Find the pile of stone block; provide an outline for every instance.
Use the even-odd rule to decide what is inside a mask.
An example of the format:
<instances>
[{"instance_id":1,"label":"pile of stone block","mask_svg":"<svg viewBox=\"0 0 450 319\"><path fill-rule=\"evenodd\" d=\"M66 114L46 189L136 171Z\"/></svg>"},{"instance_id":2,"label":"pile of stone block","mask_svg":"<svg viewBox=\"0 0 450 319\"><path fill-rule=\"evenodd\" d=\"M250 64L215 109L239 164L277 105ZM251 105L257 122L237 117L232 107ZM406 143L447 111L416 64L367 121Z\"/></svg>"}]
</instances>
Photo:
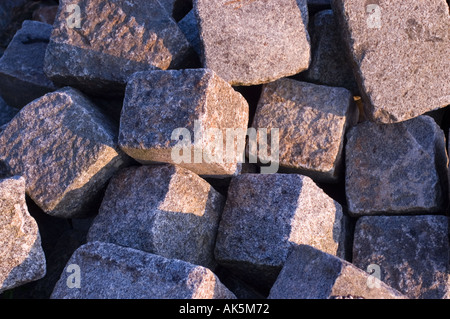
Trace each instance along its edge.
<instances>
[{"instance_id":1,"label":"pile of stone block","mask_svg":"<svg viewBox=\"0 0 450 319\"><path fill-rule=\"evenodd\" d=\"M97 0L5 1L0 4L0 241L0 298L122 299L450 299L449 189L448 146L450 112L450 14L446 0L413 1L305 0Z\"/></svg>"}]
</instances>

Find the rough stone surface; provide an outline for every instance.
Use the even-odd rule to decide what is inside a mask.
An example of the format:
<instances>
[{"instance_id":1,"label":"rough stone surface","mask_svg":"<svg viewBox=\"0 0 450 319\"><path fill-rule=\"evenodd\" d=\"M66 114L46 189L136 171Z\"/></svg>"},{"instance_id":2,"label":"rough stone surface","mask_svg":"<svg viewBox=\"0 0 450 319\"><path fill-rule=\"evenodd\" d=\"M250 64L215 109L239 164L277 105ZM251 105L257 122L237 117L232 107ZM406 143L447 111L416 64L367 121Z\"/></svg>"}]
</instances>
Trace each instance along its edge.
<instances>
[{"instance_id":1,"label":"rough stone surface","mask_svg":"<svg viewBox=\"0 0 450 319\"><path fill-rule=\"evenodd\" d=\"M245 280L252 280L263 288L272 286L287 257L290 247L294 244L308 244L331 254L345 257L347 241L347 218L343 214L341 206L327 195L308 177L297 174L243 174L233 178L229 187L227 199L218 232L215 250L216 259L218 263L230 269Z\"/></svg>"},{"instance_id":2,"label":"rough stone surface","mask_svg":"<svg viewBox=\"0 0 450 319\"><path fill-rule=\"evenodd\" d=\"M0 97L0 131L2 130L4 125L8 123L19 111L18 109L11 107Z\"/></svg>"},{"instance_id":3,"label":"rough stone surface","mask_svg":"<svg viewBox=\"0 0 450 319\"><path fill-rule=\"evenodd\" d=\"M267 140L270 140L270 129L279 128L279 162L281 169L297 172L309 176L317 181L336 182L340 176L342 171L344 140L347 128L356 124L358 117L358 112L351 93L343 88L336 88L297 81L292 79L282 79L264 85L254 118L252 126L257 129L262 128L267 128ZM267 161L271 154L261 160Z\"/></svg>"},{"instance_id":4,"label":"rough stone surface","mask_svg":"<svg viewBox=\"0 0 450 319\"><path fill-rule=\"evenodd\" d=\"M350 61L345 53L344 46L340 37L339 29L332 10L323 10L314 15L312 28L313 28L311 37L312 55L311 65L305 74L307 81L330 86L347 88L355 95L359 95L359 91L358 86L354 77Z\"/></svg>"},{"instance_id":5,"label":"rough stone surface","mask_svg":"<svg viewBox=\"0 0 450 319\"><path fill-rule=\"evenodd\" d=\"M233 90L231 86L216 75L213 71L206 69L179 70L140 72L132 76L127 86L120 122L119 145L127 154L142 164L156 162L173 163L191 170L199 175L223 177L235 174L239 167L237 158L230 155L226 150L227 145L233 146L235 151L242 147L242 155L244 151L245 135L247 129L249 114L248 104L241 94ZM240 129L244 131L244 135L234 139L233 144L226 143L227 129ZM175 130L182 128L187 132L188 136L179 131L179 136Z\"/></svg>"},{"instance_id":6,"label":"rough stone surface","mask_svg":"<svg viewBox=\"0 0 450 319\"><path fill-rule=\"evenodd\" d=\"M308 17L306 0L287 0L280 2L269 0L243 0L239 1L219 0L196 0L193 5L198 21L203 47L202 59L204 67L212 69L221 77L232 85L253 85L270 82L280 78L296 74L308 68L310 61L310 39L306 28Z\"/></svg>"},{"instance_id":7,"label":"rough stone surface","mask_svg":"<svg viewBox=\"0 0 450 319\"><path fill-rule=\"evenodd\" d=\"M192 9L182 20L177 23L179 27L186 37L186 38L190 43L192 47L199 56L202 52L202 42L200 36L197 20L194 10Z\"/></svg>"},{"instance_id":8,"label":"rough stone surface","mask_svg":"<svg viewBox=\"0 0 450 319\"><path fill-rule=\"evenodd\" d=\"M447 159L444 133L430 116L421 116L404 122L392 124L377 124L368 121L357 125L348 132L346 150L346 194L349 213L356 215L422 213L444 212L446 206L447 182Z\"/></svg>"},{"instance_id":9,"label":"rough stone surface","mask_svg":"<svg viewBox=\"0 0 450 319\"><path fill-rule=\"evenodd\" d=\"M26 20L23 24L10 43L0 61L0 94L10 106L20 108L24 106L35 99L40 97L49 92L57 89L54 83L48 79L43 70L45 52L47 47L52 30L52 26L48 24L35 21Z\"/></svg>"},{"instance_id":10,"label":"rough stone surface","mask_svg":"<svg viewBox=\"0 0 450 319\"><path fill-rule=\"evenodd\" d=\"M403 121L450 104L450 60L442 57L450 56L450 21L449 8L445 0L434 0L418 2L414 0L401 1L391 0L370 1L350 0L332 0L333 8L342 30L342 36L350 54L359 86L365 102L365 111L367 116L374 121L388 123Z\"/></svg>"},{"instance_id":11,"label":"rough stone surface","mask_svg":"<svg viewBox=\"0 0 450 319\"><path fill-rule=\"evenodd\" d=\"M411 298L418 299L437 299L450 297L450 288L448 284L450 279L448 229L448 217L433 215L421 215L419 216L366 216L359 218L356 224L353 251L353 263L361 269L365 269L372 264L379 266L381 280Z\"/></svg>"},{"instance_id":12,"label":"rough stone surface","mask_svg":"<svg viewBox=\"0 0 450 319\"><path fill-rule=\"evenodd\" d=\"M63 0L60 6L45 58L45 73L56 83L77 87L92 94L99 95L104 94L108 95L122 94L128 77L135 72L156 69L163 69L179 67L190 51L190 45L172 18L167 13L157 0L128 1L124 0L114 0L106 2L98 0ZM79 6L82 13L80 28L72 27L73 20L69 19L66 12L73 12L69 6L74 4Z\"/></svg>"},{"instance_id":13,"label":"rough stone surface","mask_svg":"<svg viewBox=\"0 0 450 319\"><path fill-rule=\"evenodd\" d=\"M188 170L171 165L163 165L154 167L146 166L126 168L114 176L109 184L99 212L88 233L88 240L107 242L142 250L169 258L175 258L212 269L216 266L213 253L216 235L220 217L225 201L223 197L204 180Z\"/></svg>"},{"instance_id":14,"label":"rough stone surface","mask_svg":"<svg viewBox=\"0 0 450 319\"><path fill-rule=\"evenodd\" d=\"M0 159L6 166L9 173L25 176L26 180L26 191L33 201L45 212L51 215L61 217L74 217L84 215L88 206L96 197L105 185L111 175L122 165L127 162L127 157L118 148L116 131L95 106L80 93L76 90L71 88L64 88L55 92L49 93L27 105L8 124L0 135Z\"/></svg>"},{"instance_id":15,"label":"rough stone surface","mask_svg":"<svg viewBox=\"0 0 450 319\"><path fill-rule=\"evenodd\" d=\"M169 259L156 255L129 248L108 243L92 242L82 246L76 250L67 265L78 265L80 270L80 288L68 288L67 284L71 271L67 272L67 268L62 274L60 279L56 285L51 297L55 299L196 299L227 299L235 297L219 280L209 269L182 261L174 259Z\"/></svg>"},{"instance_id":16,"label":"rough stone surface","mask_svg":"<svg viewBox=\"0 0 450 319\"><path fill-rule=\"evenodd\" d=\"M37 224L33 217L29 214L25 200L25 181L23 177L16 176L6 179L0 179L0 293L4 291L41 278L46 274L46 265L44 253L41 246L41 240Z\"/></svg>"},{"instance_id":17,"label":"rough stone surface","mask_svg":"<svg viewBox=\"0 0 450 319\"><path fill-rule=\"evenodd\" d=\"M370 274L356 267L350 263L342 259L319 250L313 247L305 245L301 245L293 247L275 283L272 287L269 295L269 299L335 299L348 298L357 299L401 299L405 298L402 294L374 277L370 277Z\"/></svg>"}]
</instances>

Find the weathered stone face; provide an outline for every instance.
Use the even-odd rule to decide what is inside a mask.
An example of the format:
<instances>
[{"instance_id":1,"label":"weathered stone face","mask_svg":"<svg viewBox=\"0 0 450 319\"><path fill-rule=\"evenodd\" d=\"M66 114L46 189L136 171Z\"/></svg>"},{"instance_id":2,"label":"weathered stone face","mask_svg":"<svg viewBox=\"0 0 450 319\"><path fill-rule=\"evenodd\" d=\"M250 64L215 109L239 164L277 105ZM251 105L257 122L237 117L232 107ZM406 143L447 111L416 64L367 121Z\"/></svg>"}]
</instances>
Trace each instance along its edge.
<instances>
[{"instance_id":1,"label":"weathered stone face","mask_svg":"<svg viewBox=\"0 0 450 319\"><path fill-rule=\"evenodd\" d=\"M343 214L341 206L329 197L308 177L296 174L244 174L233 178L229 187L227 200L219 227L215 251L216 260L222 265L231 269L245 279L254 281L262 286L270 287L274 282L286 259L290 248L294 244L305 244L313 246L332 254L344 257L347 237L347 219Z\"/></svg>"},{"instance_id":2,"label":"weathered stone face","mask_svg":"<svg viewBox=\"0 0 450 319\"><path fill-rule=\"evenodd\" d=\"M131 78L127 86L120 122L119 145L127 154L143 164L155 162L172 163L191 170L199 175L220 177L234 175L238 170L237 156L228 158L226 150L227 144L236 151L242 148L242 155L245 147L245 135L248 123L248 105L245 99L228 84L216 75L213 71L206 69L188 69L184 70L156 71L137 73ZM244 133L227 142L227 130Z\"/></svg>"},{"instance_id":3,"label":"weathered stone face","mask_svg":"<svg viewBox=\"0 0 450 319\"><path fill-rule=\"evenodd\" d=\"M11 41L0 60L0 94L11 107L21 108L38 97L57 89L56 85L52 81L48 79L43 70L45 53L49 40L52 29L51 25L35 21L30 21L26 20Z\"/></svg>"},{"instance_id":4,"label":"weathered stone face","mask_svg":"<svg viewBox=\"0 0 450 319\"><path fill-rule=\"evenodd\" d=\"M52 93L49 93L27 105L9 122L0 135L0 160L6 165L8 173L21 175L26 178L26 192L42 210L51 215L61 217L72 217L84 215L88 206L105 185L111 175L121 166L128 161L126 155L121 152L117 145L116 130L92 103L77 91L71 88L64 88Z\"/></svg>"},{"instance_id":5,"label":"weathered stone face","mask_svg":"<svg viewBox=\"0 0 450 319\"><path fill-rule=\"evenodd\" d=\"M364 299L401 299L405 298L402 294L380 281L376 281L366 272L356 267L352 264L338 257L328 254L313 247L305 245L300 245L293 247L277 279L270 292L269 299L337 299L341 298Z\"/></svg>"},{"instance_id":6,"label":"weathered stone face","mask_svg":"<svg viewBox=\"0 0 450 319\"><path fill-rule=\"evenodd\" d=\"M447 216L427 215L428 216L365 216L358 219L355 230L353 253L353 264L362 269L366 269L371 265L376 265L380 271L379 275L381 280L411 298L418 299L435 299L448 298L450 286L448 286L449 278L449 263L448 220Z\"/></svg>"},{"instance_id":7,"label":"weathered stone face","mask_svg":"<svg viewBox=\"0 0 450 319\"><path fill-rule=\"evenodd\" d=\"M36 221L29 214L25 200L25 181L23 177L15 176L14 177L5 179L0 179L0 284L0 293L4 291L42 278L46 272L46 265L45 256L41 246L41 239Z\"/></svg>"},{"instance_id":8,"label":"weathered stone face","mask_svg":"<svg viewBox=\"0 0 450 319\"><path fill-rule=\"evenodd\" d=\"M448 13L448 6L444 0L435 0L418 2L413 0L404 1L386 0L374 1L344 0L333 0L332 4L342 32L343 39L350 53L356 77L365 101L366 115L374 121L386 123L399 122L413 118L432 110L447 106L450 102L450 60L442 57L450 56L450 17Z\"/></svg>"},{"instance_id":9,"label":"weathered stone face","mask_svg":"<svg viewBox=\"0 0 450 319\"><path fill-rule=\"evenodd\" d=\"M138 249L170 258L175 258L212 269L216 266L213 254L217 230L225 199L205 181L190 171L182 168L170 165L153 166L146 166L126 168L114 176L109 184L99 212L89 231L88 241L96 241L109 242Z\"/></svg>"},{"instance_id":10,"label":"weathered stone face","mask_svg":"<svg viewBox=\"0 0 450 319\"><path fill-rule=\"evenodd\" d=\"M198 21L203 47L203 52L202 56L204 67L214 70L219 76L232 85L253 85L265 83L284 77L296 74L308 68L310 61L310 51L309 36L306 28L308 17L307 9L305 0L287 0L283 1L261 0L256 1L252 0L233 1L223 0L198 0L193 2Z\"/></svg>"},{"instance_id":11,"label":"weathered stone face","mask_svg":"<svg viewBox=\"0 0 450 319\"><path fill-rule=\"evenodd\" d=\"M123 94L123 90L129 76L138 71L158 69L177 68L189 54L190 46L175 22L157 0L134 1L116 0L106 2L97 0L63 0L60 6L45 59L45 72L55 82L76 87L96 95L118 95ZM76 13L73 5L79 6L80 14L79 24L77 24Z\"/></svg>"},{"instance_id":12,"label":"weathered stone face","mask_svg":"<svg viewBox=\"0 0 450 319\"><path fill-rule=\"evenodd\" d=\"M444 134L431 117L422 116L405 122L392 124L377 124L370 122L362 123L351 129L347 135L346 156L346 193L349 212L354 215L430 213L444 211L447 185L447 159Z\"/></svg>"},{"instance_id":13,"label":"weathered stone face","mask_svg":"<svg viewBox=\"0 0 450 319\"><path fill-rule=\"evenodd\" d=\"M268 133L267 141L271 139L270 130L279 129L279 163L281 168L293 172L304 174L318 181L336 182L340 176L342 167L344 139L347 128L357 123L358 112L351 93L347 89L322 86L290 79L282 79L264 85L253 122L253 128L266 128ZM270 151L267 155L259 159L266 161L273 156Z\"/></svg>"},{"instance_id":14,"label":"weathered stone face","mask_svg":"<svg viewBox=\"0 0 450 319\"><path fill-rule=\"evenodd\" d=\"M174 259L169 259L137 250L108 243L92 242L84 245L75 251L56 285L51 297L53 299L200 299L234 299L235 297L209 269ZM79 284L79 288L69 288L67 284L69 281L75 285ZM80 274L79 281L74 276L77 268Z\"/></svg>"},{"instance_id":15,"label":"weathered stone face","mask_svg":"<svg viewBox=\"0 0 450 319\"><path fill-rule=\"evenodd\" d=\"M354 77L350 61L347 56L344 45L340 36L340 30L338 26L332 10L323 10L314 15L313 19L312 28L311 44L312 56L310 67L304 72L305 76L308 81L324 85L346 88L355 95L359 95L359 91L358 86Z\"/></svg>"}]
</instances>

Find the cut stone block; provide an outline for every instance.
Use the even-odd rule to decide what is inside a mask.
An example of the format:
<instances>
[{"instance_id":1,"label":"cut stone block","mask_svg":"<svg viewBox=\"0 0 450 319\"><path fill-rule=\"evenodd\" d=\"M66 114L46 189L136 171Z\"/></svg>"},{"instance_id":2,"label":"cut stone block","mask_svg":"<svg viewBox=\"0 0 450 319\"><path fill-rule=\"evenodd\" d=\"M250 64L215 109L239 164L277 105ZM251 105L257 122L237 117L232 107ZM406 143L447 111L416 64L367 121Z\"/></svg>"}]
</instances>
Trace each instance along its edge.
<instances>
[{"instance_id":1,"label":"cut stone block","mask_svg":"<svg viewBox=\"0 0 450 319\"><path fill-rule=\"evenodd\" d=\"M126 168L114 176L109 184L99 212L88 233L88 241L98 241L107 242L142 250L169 258L175 258L212 269L216 266L213 255L216 235L225 199L204 180L188 170L171 165L163 165L153 167L147 166Z\"/></svg>"},{"instance_id":2,"label":"cut stone block","mask_svg":"<svg viewBox=\"0 0 450 319\"><path fill-rule=\"evenodd\" d=\"M45 72L54 82L76 87L92 94L99 95L122 95L128 78L132 74L136 72L157 69L178 68L189 54L190 45L175 22L157 0L142 0L138 1L114 0L106 2L99 0L63 0L60 6L45 58ZM81 18L77 20L75 5L79 7Z\"/></svg>"},{"instance_id":3,"label":"cut stone block","mask_svg":"<svg viewBox=\"0 0 450 319\"><path fill-rule=\"evenodd\" d=\"M347 89L355 95L359 95L359 91L358 86L354 77L350 61L345 53L344 46L340 37L339 29L332 10L323 10L314 15L313 24L313 29L311 41L312 49L312 57L311 64L305 75L308 81L320 84L337 87L342 87Z\"/></svg>"},{"instance_id":4,"label":"cut stone block","mask_svg":"<svg viewBox=\"0 0 450 319\"><path fill-rule=\"evenodd\" d=\"M42 96L47 93L57 89L54 83L48 79L43 70L45 53L52 30L52 26L48 24L35 21L25 20L21 28L15 35L0 60L0 94L9 105L17 108L21 108L33 100Z\"/></svg>"},{"instance_id":5,"label":"cut stone block","mask_svg":"<svg viewBox=\"0 0 450 319\"><path fill-rule=\"evenodd\" d=\"M399 292L382 282L377 278L362 270L342 259L319 250L313 247L305 245L300 245L296 247L293 247L278 277L269 294L269 299L404 299L405 297Z\"/></svg>"},{"instance_id":6,"label":"cut stone block","mask_svg":"<svg viewBox=\"0 0 450 319\"><path fill-rule=\"evenodd\" d=\"M366 115L373 121L388 123L404 121L418 116L432 110L447 106L450 102L450 59L442 58L450 55L450 21L449 8L445 0L434 0L418 2L414 0L401 1L391 0L375 1L345 0L333 0L332 5L342 32L342 36L349 52L364 102Z\"/></svg>"},{"instance_id":7,"label":"cut stone block","mask_svg":"<svg viewBox=\"0 0 450 319\"><path fill-rule=\"evenodd\" d=\"M377 124L368 121L357 125L348 132L346 150L346 193L349 213L358 216L380 214L430 213L445 212L447 192L447 158L444 133L430 116L420 116L404 122L391 124Z\"/></svg>"},{"instance_id":8,"label":"cut stone block","mask_svg":"<svg viewBox=\"0 0 450 319\"><path fill-rule=\"evenodd\" d=\"M239 170L238 158L226 150L229 146L236 152L244 154L246 133L249 115L249 109L247 101L227 83L217 76L213 71L205 69L139 72L133 75L127 85L120 123L119 145L127 154L142 164L157 162L172 163L188 169L199 175L221 177L233 175ZM236 138L227 140L227 135Z\"/></svg>"},{"instance_id":9,"label":"cut stone block","mask_svg":"<svg viewBox=\"0 0 450 319\"><path fill-rule=\"evenodd\" d=\"M0 135L0 161L5 164L9 173L13 175L23 175L26 179L26 190L31 199L45 212L51 215L59 217L80 217L84 215L89 206L106 184L108 180L117 169L128 161L128 157L120 151L117 145L117 131L105 118L96 107L79 92L71 88L63 88L57 91L49 93L25 106L7 125Z\"/></svg>"},{"instance_id":10,"label":"cut stone block","mask_svg":"<svg viewBox=\"0 0 450 319\"><path fill-rule=\"evenodd\" d=\"M244 174L232 178L229 186L228 195L218 232L215 250L215 256L218 263L231 270L245 280L253 280L262 288L269 287L273 284L287 257L290 247L295 244L308 244L331 254L345 258L347 241L347 224L348 220L342 211L342 207L327 195L308 177L297 174Z\"/></svg>"},{"instance_id":11,"label":"cut stone block","mask_svg":"<svg viewBox=\"0 0 450 319\"><path fill-rule=\"evenodd\" d=\"M68 262L66 267L52 294L51 299L234 299L235 297L209 269L182 261L174 259L170 259L138 250L109 243L93 242L84 245L77 249Z\"/></svg>"},{"instance_id":12,"label":"cut stone block","mask_svg":"<svg viewBox=\"0 0 450 319\"><path fill-rule=\"evenodd\" d=\"M379 277L382 281L411 298L418 299L433 299L450 298L450 278L448 228L448 220L447 216L427 215L419 216L366 216L359 218L356 224L353 251L353 264L362 269L366 269L371 265L375 265L379 270Z\"/></svg>"},{"instance_id":13,"label":"cut stone block","mask_svg":"<svg viewBox=\"0 0 450 319\"><path fill-rule=\"evenodd\" d=\"M202 42L200 38L199 28L198 27L197 18L193 9L181 20L177 23L179 27L186 37L186 38L190 43L195 52L200 56L202 52Z\"/></svg>"},{"instance_id":14,"label":"cut stone block","mask_svg":"<svg viewBox=\"0 0 450 319\"><path fill-rule=\"evenodd\" d=\"M203 47L202 59L204 67L214 70L221 77L232 85L255 85L270 82L280 78L296 74L308 68L310 61L310 41L306 26L308 18L306 0L287 0L280 2L275 2L271 0L244 0L240 1L218 0L196 0L193 5L198 21Z\"/></svg>"},{"instance_id":15,"label":"cut stone block","mask_svg":"<svg viewBox=\"0 0 450 319\"><path fill-rule=\"evenodd\" d=\"M37 223L28 211L25 199L25 181L23 177L16 176L5 179L0 179L0 293L7 290L41 278L46 274L46 265L45 256L41 244L41 239Z\"/></svg>"},{"instance_id":16,"label":"cut stone block","mask_svg":"<svg viewBox=\"0 0 450 319\"><path fill-rule=\"evenodd\" d=\"M351 93L343 88L336 88L297 81L292 79L281 79L263 86L262 94L259 101L252 126L257 129L267 128L267 140L271 140L271 129L279 129L279 164L281 169L306 175L317 181L336 182L341 175L343 159L343 153L345 133L348 127L353 126L358 121L358 112ZM261 161L276 160L270 150L265 156L259 156Z\"/></svg>"}]
</instances>

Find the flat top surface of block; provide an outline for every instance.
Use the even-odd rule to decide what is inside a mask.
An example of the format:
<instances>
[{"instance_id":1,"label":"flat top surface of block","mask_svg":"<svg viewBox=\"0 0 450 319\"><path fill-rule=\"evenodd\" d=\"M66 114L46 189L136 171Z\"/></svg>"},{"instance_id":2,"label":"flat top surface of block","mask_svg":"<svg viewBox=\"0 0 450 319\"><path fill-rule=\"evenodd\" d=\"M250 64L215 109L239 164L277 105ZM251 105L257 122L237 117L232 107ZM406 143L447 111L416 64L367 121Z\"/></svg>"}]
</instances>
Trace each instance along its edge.
<instances>
[{"instance_id":1,"label":"flat top surface of block","mask_svg":"<svg viewBox=\"0 0 450 319\"><path fill-rule=\"evenodd\" d=\"M200 33L203 43L203 62L205 67L210 68L216 72L225 80L233 85L251 85L265 83L286 76L292 75L300 72L308 67L310 58L309 36L306 30L307 21L306 1L286 0L279 1L269 0L243 0L239 1L221 0L196 0L193 5L199 22Z\"/></svg>"},{"instance_id":2,"label":"flat top surface of block","mask_svg":"<svg viewBox=\"0 0 450 319\"><path fill-rule=\"evenodd\" d=\"M346 156L346 182L347 200L350 212L354 214L405 213L435 212L443 210L443 196L445 196L444 186L442 182L446 175L446 163L444 134L431 117L421 116L404 122L392 124L378 124L370 122L366 122L359 124L350 130L347 135Z\"/></svg>"},{"instance_id":3,"label":"flat top surface of block","mask_svg":"<svg viewBox=\"0 0 450 319\"><path fill-rule=\"evenodd\" d=\"M25 181L23 177L16 176L6 179L0 179L0 292L41 278L45 275L46 269L45 257L41 245L41 239L37 223L28 211L25 200Z\"/></svg>"},{"instance_id":4,"label":"flat top surface of block","mask_svg":"<svg viewBox=\"0 0 450 319\"><path fill-rule=\"evenodd\" d=\"M190 47L182 32L158 1L154 0L137 1L115 0L110 1L90 0L82 0L72 1L64 0L61 5L57 16L46 56L46 72L50 77L62 80L66 77L77 77L82 85L84 81L95 79L124 83L133 72L155 69L165 69L178 66L182 61ZM72 5L78 5L80 13L80 17L78 26L74 10ZM70 17L67 12L71 13Z\"/></svg>"},{"instance_id":5,"label":"flat top surface of block","mask_svg":"<svg viewBox=\"0 0 450 319\"><path fill-rule=\"evenodd\" d=\"M400 291L411 298L440 299L449 294L449 263L448 220L447 216L430 215L430 216L420 215L416 216L364 216L358 219L356 226L353 250L353 264L362 269L366 269L371 264L378 265L380 270L380 279L392 287Z\"/></svg>"},{"instance_id":6,"label":"flat top surface of block","mask_svg":"<svg viewBox=\"0 0 450 319\"><path fill-rule=\"evenodd\" d=\"M148 166L132 167L121 170L110 181L97 216L94 220L88 234L88 240L114 243L120 245L134 248L164 256L168 258L176 258L213 269L215 265L213 252L218 225L224 202L224 198L204 180L189 170L170 165L161 165L157 166Z\"/></svg>"},{"instance_id":7,"label":"flat top surface of block","mask_svg":"<svg viewBox=\"0 0 450 319\"><path fill-rule=\"evenodd\" d=\"M259 271L258 267L274 270L282 266L287 256L289 248L294 244L308 244L319 248L332 254L343 255L345 229L342 209L339 204L330 198L308 177L297 174L243 174L233 178L228 191L228 195L218 232L216 247L216 258L218 262L238 268L242 265L242 268L249 267L246 271L250 273ZM265 277L268 272L263 271Z\"/></svg>"},{"instance_id":8,"label":"flat top surface of block","mask_svg":"<svg viewBox=\"0 0 450 319\"><path fill-rule=\"evenodd\" d=\"M324 86L288 79L282 79L264 85L262 94L260 98L252 127L270 129L279 128L279 157L280 165L288 167L298 167L308 170L330 173L330 179L334 174L334 170L340 160L340 156L343 146L343 140L347 127L347 123L354 124L356 120L354 114L356 113L352 95L349 91L343 88L336 88Z\"/></svg>"},{"instance_id":9,"label":"flat top surface of block","mask_svg":"<svg viewBox=\"0 0 450 319\"><path fill-rule=\"evenodd\" d=\"M332 2L343 32L343 38L349 47L365 102L367 115L376 121L386 123L403 121L415 117L424 113L450 104L450 59L446 58L450 55L450 22L449 7L445 0L416 1L412 0L403 1L391 0L368 1L352 0L334 0Z\"/></svg>"}]
</instances>

